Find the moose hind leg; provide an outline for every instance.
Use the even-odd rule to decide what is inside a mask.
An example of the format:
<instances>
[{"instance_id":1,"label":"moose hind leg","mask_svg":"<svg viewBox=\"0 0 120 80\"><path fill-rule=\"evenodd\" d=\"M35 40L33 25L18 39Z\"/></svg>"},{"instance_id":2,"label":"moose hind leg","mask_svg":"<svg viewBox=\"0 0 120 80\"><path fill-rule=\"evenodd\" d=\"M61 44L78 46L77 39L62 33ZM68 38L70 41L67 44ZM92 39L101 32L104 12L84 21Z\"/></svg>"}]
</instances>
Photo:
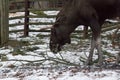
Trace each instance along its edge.
<instances>
[{"instance_id":1,"label":"moose hind leg","mask_svg":"<svg viewBox=\"0 0 120 80\"><path fill-rule=\"evenodd\" d=\"M92 59L95 46L95 41L92 37L91 43L91 47L90 52L88 57L87 64L90 65L92 64Z\"/></svg>"},{"instance_id":2,"label":"moose hind leg","mask_svg":"<svg viewBox=\"0 0 120 80\"><path fill-rule=\"evenodd\" d=\"M98 52L98 64L101 65L103 64L103 55L101 47L101 37L99 36L96 40L96 48Z\"/></svg>"},{"instance_id":3,"label":"moose hind leg","mask_svg":"<svg viewBox=\"0 0 120 80\"><path fill-rule=\"evenodd\" d=\"M89 60L91 60L92 55L93 57L93 52L95 48L96 48L98 52L98 56L99 60L98 61L98 65L102 65L103 61L103 55L101 49L101 39L100 35L101 31L101 27L98 21L96 20L98 19L91 19L91 23L90 21L91 27L90 25L92 32L92 38L91 49L89 57L88 61Z\"/></svg>"},{"instance_id":4,"label":"moose hind leg","mask_svg":"<svg viewBox=\"0 0 120 80\"><path fill-rule=\"evenodd\" d=\"M94 35L91 42L91 48L90 53L88 59L88 64L92 64L92 59L95 47L97 49L98 53L98 65L101 66L102 66L103 62L103 55L101 47L101 39L100 35L96 37Z\"/></svg>"}]
</instances>

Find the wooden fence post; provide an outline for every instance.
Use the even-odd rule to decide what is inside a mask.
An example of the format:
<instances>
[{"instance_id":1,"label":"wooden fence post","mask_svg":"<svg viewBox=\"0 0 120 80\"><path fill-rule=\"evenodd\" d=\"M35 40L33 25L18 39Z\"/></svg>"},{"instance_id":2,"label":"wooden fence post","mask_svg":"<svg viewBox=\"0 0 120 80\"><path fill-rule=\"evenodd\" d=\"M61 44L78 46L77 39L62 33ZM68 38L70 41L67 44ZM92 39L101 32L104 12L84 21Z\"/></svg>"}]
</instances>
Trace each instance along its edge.
<instances>
[{"instance_id":1,"label":"wooden fence post","mask_svg":"<svg viewBox=\"0 0 120 80\"><path fill-rule=\"evenodd\" d=\"M29 18L28 15L29 17L29 12L30 4L29 0L25 0L25 16L24 29L24 36L28 36L29 34Z\"/></svg>"},{"instance_id":2,"label":"wooden fence post","mask_svg":"<svg viewBox=\"0 0 120 80\"><path fill-rule=\"evenodd\" d=\"M0 45L1 47L4 43L8 42L9 36L9 30L8 19L8 15L9 5L8 7L9 3L9 0L0 0Z\"/></svg>"}]
</instances>

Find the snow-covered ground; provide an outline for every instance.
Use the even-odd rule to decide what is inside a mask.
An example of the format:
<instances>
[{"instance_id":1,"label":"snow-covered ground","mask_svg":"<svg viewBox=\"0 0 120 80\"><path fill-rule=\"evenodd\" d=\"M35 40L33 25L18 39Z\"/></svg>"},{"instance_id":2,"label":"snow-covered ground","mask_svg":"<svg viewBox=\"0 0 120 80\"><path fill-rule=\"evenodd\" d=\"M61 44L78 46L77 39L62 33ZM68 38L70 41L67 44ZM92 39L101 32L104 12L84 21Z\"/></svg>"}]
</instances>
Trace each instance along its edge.
<instances>
[{"instance_id":1,"label":"snow-covered ground","mask_svg":"<svg viewBox=\"0 0 120 80\"><path fill-rule=\"evenodd\" d=\"M105 69L101 70L99 69L95 70L93 69L89 71L85 69L82 69L71 65L81 65L85 64L81 61L84 61L87 57L89 53L90 47L90 39L86 39L82 40L80 39L72 38L72 44L70 45L66 45L64 50L57 54L53 54L49 49L49 37L50 33L48 32L31 32L29 33L29 37L21 38L22 35L23 37L23 32L19 32L17 33L10 33L9 36L10 40L14 42L13 43L4 47L0 48L0 61L1 59L0 66L0 80L120 80L120 70L114 69L116 70L109 69ZM101 48L108 54L111 55L111 56L111 58L106 55L104 56L106 56L105 60L113 58L112 60L113 60L116 58L112 57L113 56L116 56L119 51L120 51L118 46L117 46L114 48L112 48L112 45L110 39L109 41L106 37L102 39L103 44L104 43ZM33 22L53 22L56 20L52 18L31 18L30 21ZM30 29L32 29L39 30L40 28L52 26L50 25L40 25L38 26L34 25L30 25ZM24 26L14 26L16 27L11 27L10 26L9 31L16 30L20 30L24 28ZM22 12L16 12L18 13L9 14L9 17L20 16L24 15L24 13ZM24 19L17 19L15 20L10 20L9 23L10 24L22 22L24 22ZM54 15L58 13L58 11L45 11L44 13L48 15ZM103 35L109 35L113 33L114 31L115 30L110 30L112 31L108 31L101 34ZM83 26L79 26L78 30L83 30ZM96 60L96 55L94 55L94 60ZM32 13L31 13L31 15L36 15ZM75 35L79 37L81 36L79 35ZM41 36L44 35L46 36Z\"/></svg>"}]
</instances>

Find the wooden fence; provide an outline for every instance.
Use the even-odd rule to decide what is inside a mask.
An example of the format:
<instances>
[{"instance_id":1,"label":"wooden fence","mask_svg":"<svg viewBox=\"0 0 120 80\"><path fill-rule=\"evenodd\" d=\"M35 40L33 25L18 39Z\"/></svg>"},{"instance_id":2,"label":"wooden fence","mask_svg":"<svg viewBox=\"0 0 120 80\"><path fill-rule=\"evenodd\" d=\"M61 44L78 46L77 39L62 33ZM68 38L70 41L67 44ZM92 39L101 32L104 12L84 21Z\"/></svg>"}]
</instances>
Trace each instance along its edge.
<instances>
[{"instance_id":1,"label":"wooden fence","mask_svg":"<svg viewBox=\"0 0 120 80\"><path fill-rule=\"evenodd\" d=\"M54 7L54 8L49 7L51 8L47 7L49 8L43 8L37 9L29 7L32 5L30 5L30 1L56 1L54 0L24 0L26 1L22 0L18 0L18 2L20 2L24 1L24 5L25 5L23 10L20 11L25 12L25 15L23 16L9 18L9 20L20 19L24 18L24 20L25 18L24 23L20 23L12 24L8 25L11 27L13 26L24 25L24 31L23 29L24 33L24 36L28 36L29 32L32 31L38 32L39 31L44 31L42 30L31 30L29 29L29 25L50 25L54 24L50 22L51 23L45 22L37 22L31 23L29 22L29 18L55 18L56 15L48 16L50 15L35 15L35 16L28 14L31 12L40 12L48 10L50 11L51 10L59 10L60 8L59 7L57 8ZM12 10L9 12L17 12L20 10ZM22 31L20 30L16 30L13 32ZM12 32L11 30L10 32Z\"/></svg>"}]
</instances>

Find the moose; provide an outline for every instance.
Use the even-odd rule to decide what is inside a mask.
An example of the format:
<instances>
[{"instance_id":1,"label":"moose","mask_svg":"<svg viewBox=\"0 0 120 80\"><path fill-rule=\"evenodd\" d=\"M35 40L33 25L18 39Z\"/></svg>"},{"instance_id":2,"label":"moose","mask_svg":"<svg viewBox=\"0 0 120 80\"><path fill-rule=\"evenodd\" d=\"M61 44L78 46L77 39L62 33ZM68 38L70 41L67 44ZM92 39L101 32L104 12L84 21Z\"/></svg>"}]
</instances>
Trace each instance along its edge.
<instances>
[{"instance_id":1,"label":"moose","mask_svg":"<svg viewBox=\"0 0 120 80\"><path fill-rule=\"evenodd\" d=\"M91 64L94 50L96 48L98 52L98 64L101 66L103 63L103 54L101 48L101 35L100 37L101 31L102 25L103 25L105 20L108 19L112 19L116 17L120 17L120 0L66 0L66 2L65 4L57 15L56 20L51 29L50 42L50 49L53 53L57 53L57 52L61 51L62 46L66 44L66 43L70 44L71 42L70 38L70 34L80 25L84 25L86 27L90 26L92 32L91 47L87 62L86 61L87 65L89 65Z\"/></svg>"}]
</instances>

